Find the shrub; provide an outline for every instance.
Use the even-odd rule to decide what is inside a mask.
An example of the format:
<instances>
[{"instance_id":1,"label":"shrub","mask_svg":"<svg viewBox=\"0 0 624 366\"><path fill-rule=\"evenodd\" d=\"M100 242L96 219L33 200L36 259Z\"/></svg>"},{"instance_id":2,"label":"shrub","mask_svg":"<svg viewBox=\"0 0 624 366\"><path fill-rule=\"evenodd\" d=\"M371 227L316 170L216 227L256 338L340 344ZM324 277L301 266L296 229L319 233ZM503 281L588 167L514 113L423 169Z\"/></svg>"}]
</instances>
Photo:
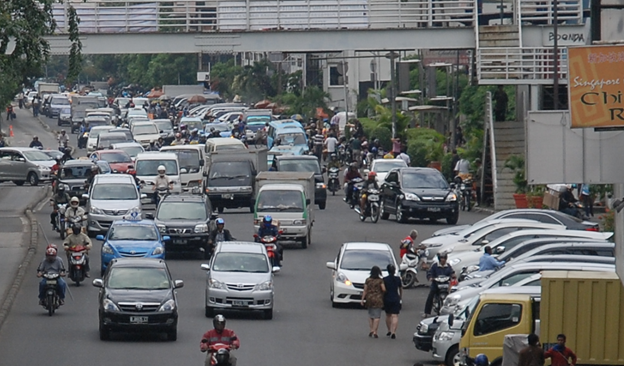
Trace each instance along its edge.
<instances>
[{"instance_id":1,"label":"shrub","mask_svg":"<svg viewBox=\"0 0 624 366\"><path fill-rule=\"evenodd\" d=\"M392 147L392 143L391 139L392 133L390 129L384 126L379 126L371 130L368 134L368 138L375 138L379 139L380 144L384 149L384 151L390 151Z\"/></svg>"}]
</instances>

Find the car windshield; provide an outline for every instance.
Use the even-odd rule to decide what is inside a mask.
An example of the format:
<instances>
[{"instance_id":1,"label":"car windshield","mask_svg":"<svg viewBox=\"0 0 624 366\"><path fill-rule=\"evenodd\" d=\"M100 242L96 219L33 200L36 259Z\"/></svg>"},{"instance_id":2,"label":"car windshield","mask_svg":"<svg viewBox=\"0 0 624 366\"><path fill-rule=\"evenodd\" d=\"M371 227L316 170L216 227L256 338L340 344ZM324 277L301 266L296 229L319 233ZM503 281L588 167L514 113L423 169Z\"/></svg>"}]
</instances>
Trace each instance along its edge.
<instances>
[{"instance_id":1,"label":"car windshield","mask_svg":"<svg viewBox=\"0 0 624 366\"><path fill-rule=\"evenodd\" d=\"M222 132L226 131L230 131L230 129L228 125L226 124L211 124L206 126L206 130L210 131L213 127L216 131Z\"/></svg>"},{"instance_id":2,"label":"car windshield","mask_svg":"<svg viewBox=\"0 0 624 366\"><path fill-rule=\"evenodd\" d=\"M391 252L383 250L346 250L343 255L342 262L341 260L340 268L345 270L370 271L373 266L377 266L380 268L385 269L389 263L395 265L391 253Z\"/></svg>"},{"instance_id":3,"label":"car windshield","mask_svg":"<svg viewBox=\"0 0 624 366\"><path fill-rule=\"evenodd\" d=\"M197 129L203 129L203 122L201 121L188 121L184 122L181 122L181 124L183 124L187 126L187 130L192 131L190 130Z\"/></svg>"},{"instance_id":4,"label":"car windshield","mask_svg":"<svg viewBox=\"0 0 624 366\"><path fill-rule=\"evenodd\" d=\"M257 212L273 212L277 211L294 212L304 212L304 204L301 192L292 190L288 191L266 190L261 192L258 199L257 208Z\"/></svg>"},{"instance_id":5,"label":"car windshield","mask_svg":"<svg viewBox=\"0 0 624 366\"><path fill-rule=\"evenodd\" d=\"M247 123L256 122L264 122L262 123L270 122L271 120L271 116L266 115L260 116L256 115L258 116L248 116L246 117L246 121Z\"/></svg>"},{"instance_id":6,"label":"car windshield","mask_svg":"<svg viewBox=\"0 0 624 366\"><path fill-rule=\"evenodd\" d=\"M282 133L278 135L278 138L281 139L281 144L306 145L306 140L304 134L300 132L296 132L298 133Z\"/></svg>"},{"instance_id":7,"label":"car windshield","mask_svg":"<svg viewBox=\"0 0 624 366\"><path fill-rule=\"evenodd\" d=\"M46 154L40 151L24 151L23 153L25 157L28 161L45 161L52 160L54 159L47 154Z\"/></svg>"},{"instance_id":8,"label":"car windshield","mask_svg":"<svg viewBox=\"0 0 624 366\"><path fill-rule=\"evenodd\" d=\"M103 135L99 136L99 146L104 146L106 147L111 145L115 143L118 143L127 141L126 135L122 134L113 134L111 135Z\"/></svg>"},{"instance_id":9,"label":"car windshield","mask_svg":"<svg viewBox=\"0 0 624 366\"><path fill-rule=\"evenodd\" d=\"M242 144L237 144L225 144L216 146L215 150L221 151L224 150L237 150L246 149L245 145L241 143Z\"/></svg>"},{"instance_id":10,"label":"car windshield","mask_svg":"<svg viewBox=\"0 0 624 366\"><path fill-rule=\"evenodd\" d=\"M131 184L109 183L103 183L94 185L91 197L92 200L134 200L138 199L136 186Z\"/></svg>"},{"instance_id":11,"label":"car windshield","mask_svg":"<svg viewBox=\"0 0 624 366\"><path fill-rule=\"evenodd\" d=\"M91 165L84 165L86 166L63 167L60 172L61 179L87 179L91 170Z\"/></svg>"},{"instance_id":12,"label":"car windshield","mask_svg":"<svg viewBox=\"0 0 624 366\"><path fill-rule=\"evenodd\" d=\"M448 185L441 174L422 173L403 173L402 177L403 179L403 188L414 189L447 189Z\"/></svg>"},{"instance_id":13,"label":"car windshield","mask_svg":"<svg viewBox=\"0 0 624 366\"><path fill-rule=\"evenodd\" d=\"M109 164L118 163L127 163L132 161L130 155L124 152L111 152L109 153L102 153L100 154L101 160L107 161Z\"/></svg>"},{"instance_id":14,"label":"car windshield","mask_svg":"<svg viewBox=\"0 0 624 366\"><path fill-rule=\"evenodd\" d=\"M96 163L100 169L100 170L103 174L107 174L111 172L112 171L108 162L100 160L101 161L97 161Z\"/></svg>"},{"instance_id":15,"label":"car windshield","mask_svg":"<svg viewBox=\"0 0 624 366\"><path fill-rule=\"evenodd\" d=\"M69 100L66 98L53 98L51 101L50 105L70 105Z\"/></svg>"},{"instance_id":16,"label":"car windshield","mask_svg":"<svg viewBox=\"0 0 624 366\"><path fill-rule=\"evenodd\" d=\"M153 122L157 127L159 131L171 131L173 128L171 122L167 120L163 120L161 121L155 121Z\"/></svg>"},{"instance_id":17,"label":"car windshield","mask_svg":"<svg viewBox=\"0 0 624 366\"><path fill-rule=\"evenodd\" d=\"M132 158L136 157L138 154L139 153L144 152L144 149L140 146L126 146L122 147L119 147L118 149L123 151L127 154Z\"/></svg>"},{"instance_id":18,"label":"car windshield","mask_svg":"<svg viewBox=\"0 0 624 366\"><path fill-rule=\"evenodd\" d=\"M261 129L265 127L265 123L259 122L251 122L246 125L246 129L251 131L256 132Z\"/></svg>"},{"instance_id":19,"label":"car windshield","mask_svg":"<svg viewBox=\"0 0 624 366\"><path fill-rule=\"evenodd\" d=\"M250 174L249 163L244 161L236 161L234 162L217 162L213 163L210 169L209 179L234 178L239 178L248 177Z\"/></svg>"},{"instance_id":20,"label":"car windshield","mask_svg":"<svg viewBox=\"0 0 624 366\"><path fill-rule=\"evenodd\" d=\"M374 163L374 167L375 168L371 169L377 173L386 173L395 168L406 167L407 167L407 164L402 160L391 160L387 159L385 160L379 161L375 161Z\"/></svg>"},{"instance_id":21,"label":"car windshield","mask_svg":"<svg viewBox=\"0 0 624 366\"><path fill-rule=\"evenodd\" d=\"M178 165L176 160L138 160L136 163L136 176L155 176L159 174L157 170L160 165L164 166L166 170L166 175L172 176L178 175L179 170Z\"/></svg>"},{"instance_id":22,"label":"car windshield","mask_svg":"<svg viewBox=\"0 0 624 366\"><path fill-rule=\"evenodd\" d=\"M144 125L136 125L133 129L132 131L134 135L158 134L159 132L156 126L152 124L146 125L148 124Z\"/></svg>"},{"instance_id":23,"label":"car windshield","mask_svg":"<svg viewBox=\"0 0 624 366\"><path fill-rule=\"evenodd\" d=\"M319 165L317 160L306 159L296 160L284 159L279 161L279 171L302 172L312 172L316 174L321 174L320 170Z\"/></svg>"},{"instance_id":24,"label":"car windshield","mask_svg":"<svg viewBox=\"0 0 624 366\"><path fill-rule=\"evenodd\" d=\"M153 225L117 225L112 227L109 231L109 240L137 240L154 241L158 240L158 235L156 230Z\"/></svg>"},{"instance_id":25,"label":"car windshield","mask_svg":"<svg viewBox=\"0 0 624 366\"><path fill-rule=\"evenodd\" d=\"M104 120L91 120L87 121L89 128L104 126L109 126L110 124L108 121ZM95 135L96 138L99 134L99 133ZM101 133L101 130L100 131Z\"/></svg>"},{"instance_id":26,"label":"car windshield","mask_svg":"<svg viewBox=\"0 0 624 366\"><path fill-rule=\"evenodd\" d=\"M265 255L254 253L238 253L221 252L216 255L212 268L215 272L237 272L260 273L265 273L269 272L269 267Z\"/></svg>"},{"instance_id":27,"label":"car windshield","mask_svg":"<svg viewBox=\"0 0 624 366\"><path fill-rule=\"evenodd\" d=\"M203 221L207 219L206 205L202 202L164 202L160 204L158 211L157 218L164 221L169 220L182 220Z\"/></svg>"},{"instance_id":28,"label":"car windshield","mask_svg":"<svg viewBox=\"0 0 624 366\"><path fill-rule=\"evenodd\" d=\"M108 276L107 287L110 289L124 289L147 290L163 290L171 288L169 277L165 269L163 268L135 267L116 267L112 266Z\"/></svg>"},{"instance_id":29,"label":"car windshield","mask_svg":"<svg viewBox=\"0 0 624 366\"><path fill-rule=\"evenodd\" d=\"M91 129L89 133L89 138L92 138L97 139L101 133L107 131L106 129L94 129L95 126L91 126Z\"/></svg>"},{"instance_id":30,"label":"car windshield","mask_svg":"<svg viewBox=\"0 0 624 366\"><path fill-rule=\"evenodd\" d=\"M197 173L200 171L199 154L198 150L190 149L174 149L169 151L174 153L178 156L178 160L180 165L180 169L185 168L187 171L187 173Z\"/></svg>"}]
</instances>

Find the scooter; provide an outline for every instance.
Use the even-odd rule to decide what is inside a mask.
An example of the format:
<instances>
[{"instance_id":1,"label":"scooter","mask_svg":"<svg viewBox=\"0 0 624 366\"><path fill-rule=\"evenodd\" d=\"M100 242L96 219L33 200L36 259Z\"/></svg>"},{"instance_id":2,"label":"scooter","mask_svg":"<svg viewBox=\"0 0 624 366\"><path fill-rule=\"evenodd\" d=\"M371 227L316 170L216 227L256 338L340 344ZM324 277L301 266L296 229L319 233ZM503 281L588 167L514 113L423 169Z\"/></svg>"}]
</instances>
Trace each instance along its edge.
<instances>
[{"instance_id":1,"label":"scooter","mask_svg":"<svg viewBox=\"0 0 624 366\"><path fill-rule=\"evenodd\" d=\"M67 204L57 204L56 207L57 213L56 220L56 224L57 232L59 232L60 236L60 238L64 240L66 236L67 232L65 214Z\"/></svg>"},{"instance_id":2,"label":"scooter","mask_svg":"<svg viewBox=\"0 0 624 366\"><path fill-rule=\"evenodd\" d=\"M472 186L472 180L466 179L461 182L459 189L461 196L460 204L460 208L464 211L470 211L471 209Z\"/></svg>"},{"instance_id":3,"label":"scooter","mask_svg":"<svg viewBox=\"0 0 624 366\"><path fill-rule=\"evenodd\" d=\"M332 193L332 195L336 195L335 194L340 188L340 184L339 177L340 169L337 167L331 167L328 171L328 188Z\"/></svg>"},{"instance_id":4,"label":"scooter","mask_svg":"<svg viewBox=\"0 0 624 366\"><path fill-rule=\"evenodd\" d=\"M281 267L281 263L279 259L280 255L278 251L277 243L279 236L280 232L278 236L266 235L261 238L258 234L254 234L254 238L261 243L264 244L272 267Z\"/></svg>"},{"instance_id":5,"label":"scooter","mask_svg":"<svg viewBox=\"0 0 624 366\"><path fill-rule=\"evenodd\" d=\"M366 206L364 212L362 212L359 206L355 206L355 211L358 212L361 222L365 221L367 217L370 217L373 223L377 223L379 219L380 215L379 198L379 191L375 189L370 188L367 192L363 193L363 197L366 201Z\"/></svg>"},{"instance_id":6,"label":"scooter","mask_svg":"<svg viewBox=\"0 0 624 366\"><path fill-rule=\"evenodd\" d=\"M363 183L363 179L361 178L355 178L350 181L350 183L351 195L349 200L348 201L345 197L345 202L349 205L351 209L359 205L360 190L361 190ZM348 185L349 187L349 183L345 183Z\"/></svg>"},{"instance_id":7,"label":"scooter","mask_svg":"<svg viewBox=\"0 0 624 366\"><path fill-rule=\"evenodd\" d=\"M450 291L451 283L451 277L447 276L438 276L433 279L437 286L437 291L434 297L433 302L433 312L439 315L442 308L444 302Z\"/></svg>"},{"instance_id":8,"label":"scooter","mask_svg":"<svg viewBox=\"0 0 624 366\"><path fill-rule=\"evenodd\" d=\"M408 288L412 287L417 280L417 267L419 262L419 258L417 254L412 251L408 251L402 258L401 267L405 267L402 265L407 265L407 269L400 271L401 282L403 288Z\"/></svg>"},{"instance_id":9,"label":"scooter","mask_svg":"<svg viewBox=\"0 0 624 366\"><path fill-rule=\"evenodd\" d=\"M229 359L230 357L230 346L226 344L219 343L205 347L204 345L208 343L208 339L202 339L202 352L208 352L210 355L210 366L230 366L231 364Z\"/></svg>"},{"instance_id":10,"label":"scooter","mask_svg":"<svg viewBox=\"0 0 624 366\"><path fill-rule=\"evenodd\" d=\"M45 286L44 288L45 296L43 300L43 307L48 311L48 315L52 316L56 310L60 307L60 298L57 292L58 279L60 275L57 273L44 273L43 277L45 280Z\"/></svg>"},{"instance_id":11,"label":"scooter","mask_svg":"<svg viewBox=\"0 0 624 366\"><path fill-rule=\"evenodd\" d=\"M80 282L84 281L86 277L87 248L81 245L77 245L68 249L69 263L69 278L76 283L76 286L80 286Z\"/></svg>"}]
</instances>

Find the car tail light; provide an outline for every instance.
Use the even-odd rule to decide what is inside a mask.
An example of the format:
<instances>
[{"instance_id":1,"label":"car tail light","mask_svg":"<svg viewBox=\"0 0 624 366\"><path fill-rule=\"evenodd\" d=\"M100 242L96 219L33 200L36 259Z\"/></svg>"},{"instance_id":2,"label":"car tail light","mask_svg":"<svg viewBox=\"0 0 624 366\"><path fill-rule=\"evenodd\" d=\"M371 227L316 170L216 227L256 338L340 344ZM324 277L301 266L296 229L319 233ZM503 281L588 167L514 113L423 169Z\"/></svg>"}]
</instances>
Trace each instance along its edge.
<instances>
[{"instance_id":1,"label":"car tail light","mask_svg":"<svg viewBox=\"0 0 624 366\"><path fill-rule=\"evenodd\" d=\"M599 228L597 227L589 227L585 229L585 231L589 231L598 232L599 230Z\"/></svg>"}]
</instances>

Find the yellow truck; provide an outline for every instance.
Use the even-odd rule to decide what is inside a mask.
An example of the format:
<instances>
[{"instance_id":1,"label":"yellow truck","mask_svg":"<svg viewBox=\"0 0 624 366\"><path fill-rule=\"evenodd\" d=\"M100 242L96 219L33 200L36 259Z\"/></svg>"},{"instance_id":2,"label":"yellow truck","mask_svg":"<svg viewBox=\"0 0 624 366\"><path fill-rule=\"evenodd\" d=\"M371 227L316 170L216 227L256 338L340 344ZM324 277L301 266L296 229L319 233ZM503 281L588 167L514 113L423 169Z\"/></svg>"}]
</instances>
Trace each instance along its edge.
<instances>
[{"instance_id":1,"label":"yellow truck","mask_svg":"<svg viewBox=\"0 0 624 366\"><path fill-rule=\"evenodd\" d=\"M558 334L563 333L567 336L567 346L576 353L579 365L624 365L624 287L615 273L609 272L563 271L544 271L541 280L541 296L533 294L482 294L476 308L464 325L460 348L462 355L474 358L477 354L485 353L493 366L502 365L503 344L505 335L537 333L544 348L548 349L554 345Z\"/></svg>"}]
</instances>

